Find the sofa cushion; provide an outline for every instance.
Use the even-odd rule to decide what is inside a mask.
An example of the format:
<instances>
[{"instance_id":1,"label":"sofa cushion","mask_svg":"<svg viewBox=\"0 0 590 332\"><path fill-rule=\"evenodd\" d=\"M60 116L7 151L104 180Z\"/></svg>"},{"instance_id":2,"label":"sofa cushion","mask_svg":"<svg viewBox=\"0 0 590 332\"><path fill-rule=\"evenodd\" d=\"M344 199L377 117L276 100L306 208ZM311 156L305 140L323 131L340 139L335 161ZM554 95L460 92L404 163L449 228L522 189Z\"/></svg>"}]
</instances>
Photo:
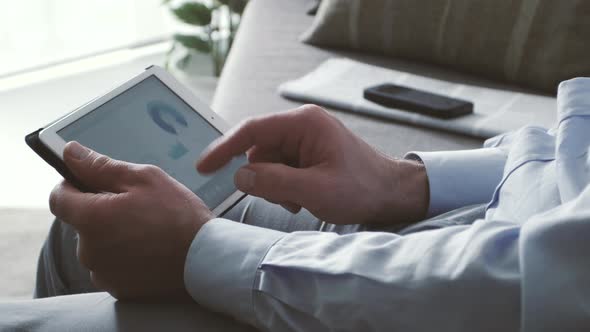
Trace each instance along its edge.
<instances>
[{"instance_id":1,"label":"sofa cushion","mask_svg":"<svg viewBox=\"0 0 590 332\"><path fill-rule=\"evenodd\" d=\"M436 63L493 78L508 81L554 93L559 82L577 76L590 75L590 44L585 41L590 32L590 1L584 0L557 1L553 0L530 0L508 1L486 0L477 1L467 0L443 1L419 0L323 0L313 25L303 36L304 41L315 45L335 47L344 47L393 56Z\"/></svg>"}]
</instances>

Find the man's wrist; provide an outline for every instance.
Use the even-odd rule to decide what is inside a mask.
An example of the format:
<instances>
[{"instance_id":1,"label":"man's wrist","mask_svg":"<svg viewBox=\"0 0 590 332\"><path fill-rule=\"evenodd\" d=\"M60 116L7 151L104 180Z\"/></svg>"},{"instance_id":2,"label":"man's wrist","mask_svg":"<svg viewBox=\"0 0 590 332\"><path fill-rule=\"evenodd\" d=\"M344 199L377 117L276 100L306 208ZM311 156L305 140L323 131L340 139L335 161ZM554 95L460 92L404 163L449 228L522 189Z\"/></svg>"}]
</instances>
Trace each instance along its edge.
<instances>
[{"instance_id":1,"label":"man's wrist","mask_svg":"<svg viewBox=\"0 0 590 332\"><path fill-rule=\"evenodd\" d=\"M389 192L385 193L385 197L389 198L384 208L389 220L400 222L413 222L421 220L425 218L427 214L429 203L429 189L428 178L424 164L418 161L402 159L390 159L388 170L388 183L391 187Z\"/></svg>"}]
</instances>

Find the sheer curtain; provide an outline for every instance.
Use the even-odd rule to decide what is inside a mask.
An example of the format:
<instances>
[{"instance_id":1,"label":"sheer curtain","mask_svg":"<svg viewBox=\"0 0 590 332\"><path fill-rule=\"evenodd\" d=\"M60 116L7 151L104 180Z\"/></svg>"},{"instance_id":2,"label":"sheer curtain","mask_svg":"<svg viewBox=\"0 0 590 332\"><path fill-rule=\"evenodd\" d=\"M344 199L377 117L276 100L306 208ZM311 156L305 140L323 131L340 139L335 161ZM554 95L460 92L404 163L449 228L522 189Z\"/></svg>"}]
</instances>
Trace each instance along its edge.
<instances>
[{"instance_id":1,"label":"sheer curtain","mask_svg":"<svg viewBox=\"0 0 590 332\"><path fill-rule=\"evenodd\" d=\"M172 29L172 20L166 7L162 6L162 0L0 0L0 77L9 75L48 65L120 48L129 47L164 39Z\"/></svg>"}]
</instances>

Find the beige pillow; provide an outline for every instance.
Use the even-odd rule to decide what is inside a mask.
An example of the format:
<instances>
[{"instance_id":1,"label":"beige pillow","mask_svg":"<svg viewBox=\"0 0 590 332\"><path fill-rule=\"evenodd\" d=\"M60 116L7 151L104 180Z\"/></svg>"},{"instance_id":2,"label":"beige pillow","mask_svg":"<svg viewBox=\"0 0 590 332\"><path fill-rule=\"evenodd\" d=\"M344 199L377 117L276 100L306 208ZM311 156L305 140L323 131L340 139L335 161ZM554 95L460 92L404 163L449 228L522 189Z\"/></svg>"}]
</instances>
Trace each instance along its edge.
<instances>
[{"instance_id":1,"label":"beige pillow","mask_svg":"<svg viewBox=\"0 0 590 332\"><path fill-rule=\"evenodd\" d=\"M590 0L585 0L323 0L311 28L301 37L305 42L320 46L349 48L434 63L554 93L559 82L577 76L590 76Z\"/></svg>"}]
</instances>

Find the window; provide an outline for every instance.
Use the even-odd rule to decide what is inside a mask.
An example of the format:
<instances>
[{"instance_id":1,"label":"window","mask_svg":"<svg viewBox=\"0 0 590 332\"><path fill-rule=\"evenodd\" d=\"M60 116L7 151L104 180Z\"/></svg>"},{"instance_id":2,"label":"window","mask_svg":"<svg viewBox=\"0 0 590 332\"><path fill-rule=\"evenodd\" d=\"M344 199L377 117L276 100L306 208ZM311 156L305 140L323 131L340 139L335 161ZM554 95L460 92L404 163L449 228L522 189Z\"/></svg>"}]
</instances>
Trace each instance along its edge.
<instances>
[{"instance_id":1,"label":"window","mask_svg":"<svg viewBox=\"0 0 590 332\"><path fill-rule=\"evenodd\" d=\"M105 52L110 50L147 44L163 40L169 36L173 27L173 20L161 0L36 0L20 1L0 0L0 78L42 67Z\"/></svg>"}]
</instances>

